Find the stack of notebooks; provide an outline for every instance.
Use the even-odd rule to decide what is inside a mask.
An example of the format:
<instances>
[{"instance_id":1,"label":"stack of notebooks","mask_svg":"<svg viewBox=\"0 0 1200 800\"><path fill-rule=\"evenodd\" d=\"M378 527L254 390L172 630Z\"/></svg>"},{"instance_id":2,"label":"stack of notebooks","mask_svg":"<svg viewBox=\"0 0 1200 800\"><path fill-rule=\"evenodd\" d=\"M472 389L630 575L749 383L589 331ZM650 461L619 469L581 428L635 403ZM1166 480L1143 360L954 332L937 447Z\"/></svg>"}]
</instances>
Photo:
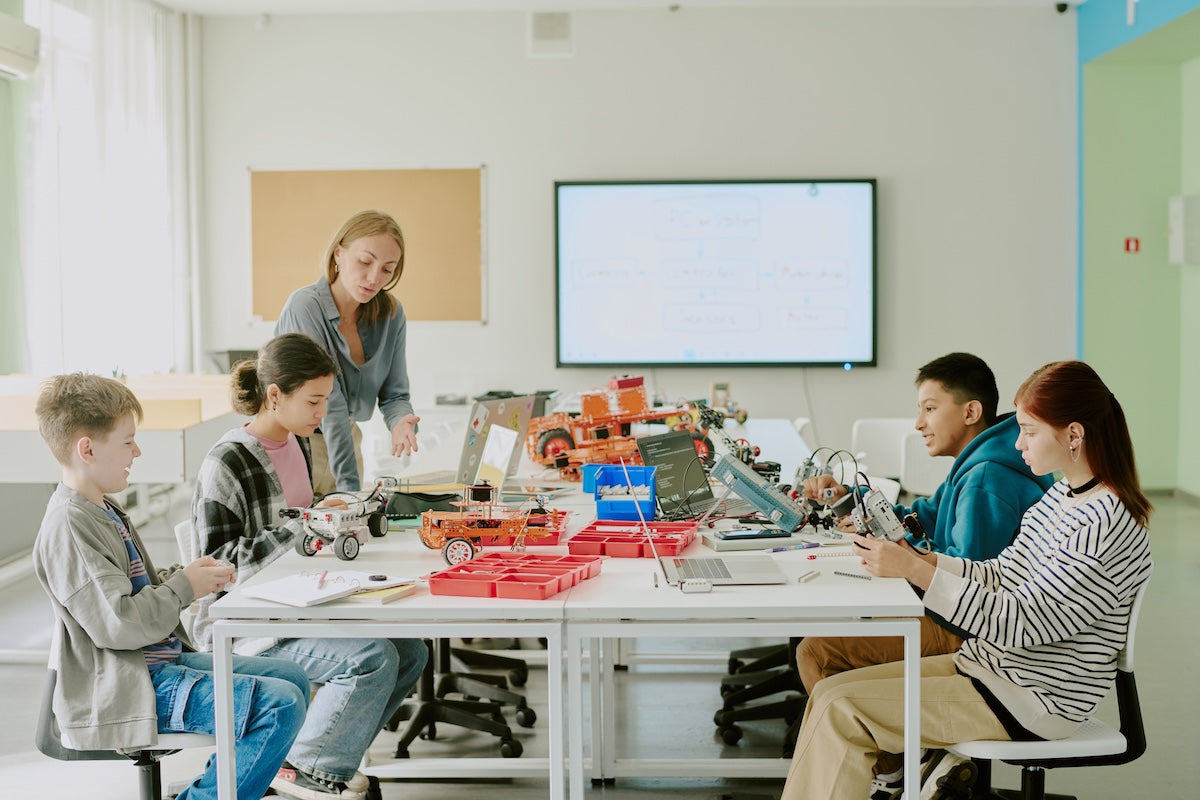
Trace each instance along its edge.
<instances>
[{"instance_id":1,"label":"stack of notebooks","mask_svg":"<svg viewBox=\"0 0 1200 800\"><path fill-rule=\"evenodd\" d=\"M250 585L240 591L244 596L266 600L296 607L305 607L339 599L346 599L367 604L383 604L392 602L415 592L417 585L415 578L391 576L352 570L314 570Z\"/></svg>"}]
</instances>

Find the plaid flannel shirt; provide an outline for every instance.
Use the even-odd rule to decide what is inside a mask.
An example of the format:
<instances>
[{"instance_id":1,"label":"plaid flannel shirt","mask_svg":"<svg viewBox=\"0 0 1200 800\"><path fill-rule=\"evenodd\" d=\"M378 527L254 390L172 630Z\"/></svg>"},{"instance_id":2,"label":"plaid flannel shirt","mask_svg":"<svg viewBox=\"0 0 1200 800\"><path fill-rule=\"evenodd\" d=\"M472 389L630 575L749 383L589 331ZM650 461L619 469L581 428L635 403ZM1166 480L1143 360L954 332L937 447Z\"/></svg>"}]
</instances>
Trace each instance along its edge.
<instances>
[{"instance_id":1,"label":"plaid flannel shirt","mask_svg":"<svg viewBox=\"0 0 1200 800\"><path fill-rule=\"evenodd\" d=\"M201 554L228 561L236 566L239 582L248 579L292 547L295 535L303 529L300 520L282 520L277 514L286 504L282 487L269 456L262 444L242 427L229 432L212 447L202 464L196 482L192 504L192 519ZM211 650L211 620L207 609L219 596L210 595L200 600L192 636L199 648ZM307 438L298 438L311 476L311 456Z\"/></svg>"}]
</instances>

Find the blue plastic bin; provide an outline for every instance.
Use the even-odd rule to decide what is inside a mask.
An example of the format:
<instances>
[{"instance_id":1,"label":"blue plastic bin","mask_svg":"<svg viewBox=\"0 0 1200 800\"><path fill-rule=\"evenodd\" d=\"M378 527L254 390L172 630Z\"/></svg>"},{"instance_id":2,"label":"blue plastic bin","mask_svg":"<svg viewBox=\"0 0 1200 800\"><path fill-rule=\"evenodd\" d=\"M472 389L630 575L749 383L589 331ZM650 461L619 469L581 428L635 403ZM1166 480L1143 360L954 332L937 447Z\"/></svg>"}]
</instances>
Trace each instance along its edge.
<instances>
[{"instance_id":1,"label":"blue plastic bin","mask_svg":"<svg viewBox=\"0 0 1200 800\"><path fill-rule=\"evenodd\" d=\"M656 506L656 467L603 464L585 464L581 469L583 491L593 493L596 501L596 519L611 520L637 521L639 517L637 506L641 506L641 517L648 521L654 519ZM603 494L603 489L610 486L627 487L630 483L637 488L648 486L650 495L634 502L628 496ZM628 481L624 471L628 469Z\"/></svg>"}]
</instances>

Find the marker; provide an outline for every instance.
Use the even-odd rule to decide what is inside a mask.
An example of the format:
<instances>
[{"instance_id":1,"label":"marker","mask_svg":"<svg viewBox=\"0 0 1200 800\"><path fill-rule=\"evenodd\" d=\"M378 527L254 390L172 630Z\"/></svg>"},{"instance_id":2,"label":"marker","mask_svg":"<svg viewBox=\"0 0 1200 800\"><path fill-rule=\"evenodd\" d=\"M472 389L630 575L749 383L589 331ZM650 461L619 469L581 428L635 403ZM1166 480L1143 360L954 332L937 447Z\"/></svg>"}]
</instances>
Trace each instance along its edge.
<instances>
[{"instance_id":1,"label":"marker","mask_svg":"<svg viewBox=\"0 0 1200 800\"><path fill-rule=\"evenodd\" d=\"M822 546L817 542L806 542L800 544L776 547L770 548L769 552L773 553L794 550L808 549Z\"/></svg>"},{"instance_id":2,"label":"marker","mask_svg":"<svg viewBox=\"0 0 1200 800\"><path fill-rule=\"evenodd\" d=\"M819 570L811 570L799 576L797 580L800 583L808 582L818 576L819 576L820 572Z\"/></svg>"}]
</instances>

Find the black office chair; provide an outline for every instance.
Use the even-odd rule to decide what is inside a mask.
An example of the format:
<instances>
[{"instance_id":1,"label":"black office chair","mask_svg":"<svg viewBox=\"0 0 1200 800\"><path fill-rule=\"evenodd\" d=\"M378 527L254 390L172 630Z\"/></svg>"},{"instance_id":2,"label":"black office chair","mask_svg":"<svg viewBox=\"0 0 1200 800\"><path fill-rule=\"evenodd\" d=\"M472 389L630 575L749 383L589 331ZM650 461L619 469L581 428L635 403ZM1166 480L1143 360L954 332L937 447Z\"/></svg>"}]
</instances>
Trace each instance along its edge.
<instances>
[{"instance_id":1,"label":"black office chair","mask_svg":"<svg viewBox=\"0 0 1200 800\"><path fill-rule=\"evenodd\" d=\"M773 645L760 649L748 649L731 653L730 662L731 674L724 676L721 682L722 707L714 715L714 722L723 741L729 745L735 745L742 738L743 732L738 722L781 718L786 725L782 750L784 758L791 755L807 698L797 667L795 654L800 638L792 638L785 644ZM773 702L755 703L751 701L782 693L783 697ZM743 665L739 657L750 657L756 659Z\"/></svg>"},{"instance_id":2,"label":"black office chair","mask_svg":"<svg viewBox=\"0 0 1200 800\"><path fill-rule=\"evenodd\" d=\"M138 770L139 800L159 800L163 797L160 764L161 758L189 747L215 747L215 737L204 734L183 733L158 735L158 747L129 753L107 750L75 750L64 745L53 712L53 697L57 679L57 669L48 668L35 738L35 743L39 751L49 757L64 761L131 761Z\"/></svg>"},{"instance_id":3,"label":"black office chair","mask_svg":"<svg viewBox=\"0 0 1200 800\"><path fill-rule=\"evenodd\" d=\"M1072 796L1045 793L1045 771L1051 768L1118 765L1133 762L1145 752L1147 745L1134 674L1134 634L1146 587L1144 583L1139 589L1132 604L1126 644L1117 659L1116 693L1119 715L1119 730L1097 719L1090 719L1073 735L1065 739L1045 741L977 741L958 744L948 748L951 753L974 761L978 769L972 797L979 800L1077 800ZM994 790L991 786L992 760L1022 766L1020 791Z\"/></svg>"},{"instance_id":4,"label":"black office chair","mask_svg":"<svg viewBox=\"0 0 1200 800\"><path fill-rule=\"evenodd\" d=\"M514 706L516 722L523 727L531 727L536 720L536 713L527 704L523 695L508 691L504 677L451 671L451 647L447 639L425 640L430 652L430 658L419 681L416 701L406 701L387 724L388 730L398 730L400 722L409 721L397 744L395 758L407 758L409 745L417 738L436 739L438 722L492 734L500 739L500 754L506 758L517 758L524 752L520 741L514 738L503 712L505 705ZM458 694L462 699L450 698L449 694Z\"/></svg>"}]
</instances>

